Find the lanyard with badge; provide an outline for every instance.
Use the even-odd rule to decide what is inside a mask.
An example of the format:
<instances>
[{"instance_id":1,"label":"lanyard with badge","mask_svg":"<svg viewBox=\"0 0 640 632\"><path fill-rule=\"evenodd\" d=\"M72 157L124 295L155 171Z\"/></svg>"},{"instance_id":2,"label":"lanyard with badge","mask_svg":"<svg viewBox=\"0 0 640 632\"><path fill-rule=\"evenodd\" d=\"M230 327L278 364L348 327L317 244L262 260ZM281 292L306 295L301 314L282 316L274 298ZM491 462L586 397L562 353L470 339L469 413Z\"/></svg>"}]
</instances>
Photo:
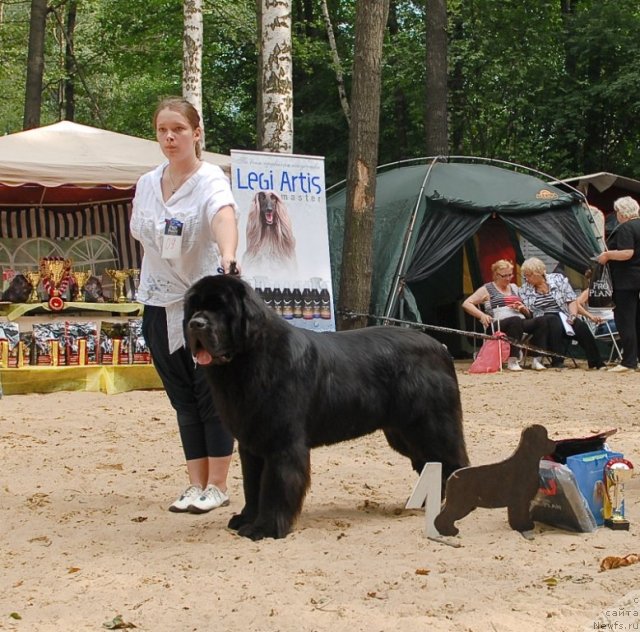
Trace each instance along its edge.
<instances>
[{"instance_id":1,"label":"lanyard with badge","mask_svg":"<svg viewBox=\"0 0 640 632\"><path fill-rule=\"evenodd\" d=\"M161 256L166 259L170 259L180 257L181 251L184 223L174 218L170 219L165 219L165 226L163 238Z\"/></svg>"}]
</instances>

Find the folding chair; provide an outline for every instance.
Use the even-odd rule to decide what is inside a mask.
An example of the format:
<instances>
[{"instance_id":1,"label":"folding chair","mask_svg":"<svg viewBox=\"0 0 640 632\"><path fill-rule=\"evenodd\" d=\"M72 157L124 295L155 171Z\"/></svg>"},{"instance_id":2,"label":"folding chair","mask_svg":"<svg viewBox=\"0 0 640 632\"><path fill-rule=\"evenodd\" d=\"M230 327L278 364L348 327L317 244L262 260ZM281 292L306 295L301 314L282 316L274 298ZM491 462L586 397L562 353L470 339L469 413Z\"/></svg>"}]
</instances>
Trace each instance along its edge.
<instances>
[{"instance_id":1,"label":"folding chair","mask_svg":"<svg viewBox=\"0 0 640 632\"><path fill-rule=\"evenodd\" d=\"M601 324L593 328L593 333L595 340L611 344L608 363L612 363L614 360L614 356L616 356L615 362L619 364L622 360L622 354L621 349L618 343L620 339L618 332L611 330L610 321L603 321ZM600 327L604 327L605 331L601 331L600 333L596 333Z\"/></svg>"}]
</instances>

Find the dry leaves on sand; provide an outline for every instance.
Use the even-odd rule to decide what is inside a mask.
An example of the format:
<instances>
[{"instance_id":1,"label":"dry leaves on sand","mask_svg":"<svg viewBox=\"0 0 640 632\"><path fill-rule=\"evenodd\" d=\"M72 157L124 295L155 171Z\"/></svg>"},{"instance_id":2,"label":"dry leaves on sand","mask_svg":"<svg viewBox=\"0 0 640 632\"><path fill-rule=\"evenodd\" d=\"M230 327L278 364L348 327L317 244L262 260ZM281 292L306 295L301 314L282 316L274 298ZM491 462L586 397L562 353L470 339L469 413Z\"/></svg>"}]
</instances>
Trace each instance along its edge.
<instances>
[{"instance_id":1,"label":"dry leaves on sand","mask_svg":"<svg viewBox=\"0 0 640 632\"><path fill-rule=\"evenodd\" d=\"M603 558L600 564L600 570L603 571L626 566L636 563L640 561L640 555L633 553L625 556L610 556Z\"/></svg>"}]
</instances>

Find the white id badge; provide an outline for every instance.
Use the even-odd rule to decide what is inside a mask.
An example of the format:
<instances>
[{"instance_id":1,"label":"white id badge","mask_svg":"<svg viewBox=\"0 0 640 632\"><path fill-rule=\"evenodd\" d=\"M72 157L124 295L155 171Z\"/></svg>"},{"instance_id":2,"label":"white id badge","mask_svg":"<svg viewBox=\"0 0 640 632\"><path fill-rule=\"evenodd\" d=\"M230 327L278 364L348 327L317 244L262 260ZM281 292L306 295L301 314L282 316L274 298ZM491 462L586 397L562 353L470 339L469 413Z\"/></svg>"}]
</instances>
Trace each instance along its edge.
<instances>
[{"instance_id":1,"label":"white id badge","mask_svg":"<svg viewBox=\"0 0 640 632\"><path fill-rule=\"evenodd\" d=\"M170 259L179 257L181 253L183 225L183 222L173 218L171 219L165 219L165 228L162 245L161 258Z\"/></svg>"}]
</instances>

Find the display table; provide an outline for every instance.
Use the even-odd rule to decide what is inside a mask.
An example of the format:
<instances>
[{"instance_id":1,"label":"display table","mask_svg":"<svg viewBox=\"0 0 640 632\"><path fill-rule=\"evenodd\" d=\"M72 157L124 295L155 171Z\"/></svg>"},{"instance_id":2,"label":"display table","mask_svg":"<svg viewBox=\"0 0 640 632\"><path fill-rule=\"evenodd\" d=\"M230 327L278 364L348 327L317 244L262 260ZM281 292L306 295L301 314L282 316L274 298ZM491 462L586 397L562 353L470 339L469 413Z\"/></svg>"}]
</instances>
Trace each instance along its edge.
<instances>
[{"instance_id":1,"label":"display table","mask_svg":"<svg viewBox=\"0 0 640 632\"><path fill-rule=\"evenodd\" d=\"M133 316L140 315L143 310L143 305L135 302L127 303L118 303L108 302L100 303L78 302L65 302L63 311L53 311L46 301L42 303L11 303L0 305L0 317L6 318L9 321L14 321L26 315L42 314L46 314L54 316L72 312L84 312L88 311L120 315Z\"/></svg>"},{"instance_id":2,"label":"display table","mask_svg":"<svg viewBox=\"0 0 640 632\"><path fill-rule=\"evenodd\" d=\"M73 391L100 392L112 394L135 390L163 389L162 383L153 365L93 365L89 366L29 367L0 369L0 388L4 396L17 394L40 393L49 393L59 391Z\"/></svg>"},{"instance_id":3,"label":"display table","mask_svg":"<svg viewBox=\"0 0 640 632\"><path fill-rule=\"evenodd\" d=\"M112 394L134 390L162 389L162 384L154 366L150 364L96 364L80 366L23 366L19 368L0 368L0 396L33 393L47 393L59 391L82 391L101 392ZM92 319L96 321L100 331L100 322L122 322L140 315L144 309L141 303L112 303L65 302L63 311L52 311L47 302L42 303L5 303L0 306L0 321L19 321L20 331L30 331L34 323L47 322L59 319L65 321Z\"/></svg>"}]
</instances>

